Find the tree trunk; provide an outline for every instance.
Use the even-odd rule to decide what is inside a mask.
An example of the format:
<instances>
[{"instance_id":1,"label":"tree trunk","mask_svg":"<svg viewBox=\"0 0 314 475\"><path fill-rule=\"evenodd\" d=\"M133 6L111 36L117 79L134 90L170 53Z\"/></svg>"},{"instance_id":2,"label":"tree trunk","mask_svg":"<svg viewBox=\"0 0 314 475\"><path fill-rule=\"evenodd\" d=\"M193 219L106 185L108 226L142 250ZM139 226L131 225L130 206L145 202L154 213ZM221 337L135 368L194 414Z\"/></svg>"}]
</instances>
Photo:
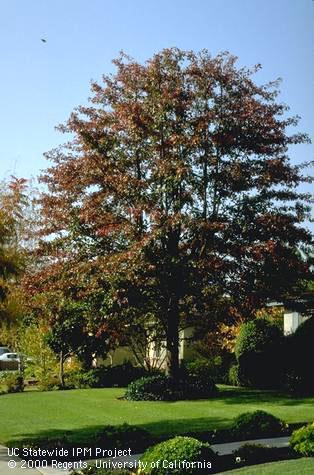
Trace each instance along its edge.
<instances>
[{"instance_id":1,"label":"tree trunk","mask_svg":"<svg viewBox=\"0 0 314 475\"><path fill-rule=\"evenodd\" d=\"M64 358L63 351L61 351L59 357L59 379L61 388L64 388L65 384L64 379Z\"/></svg>"},{"instance_id":2,"label":"tree trunk","mask_svg":"<svg viewBox=\"0 0 314 475\"><path fill-rule=\"evenodd\" d=\"M179 378L179 322L178 305L173 303L170 308L168 313L167 320L166 350L166 371L168 376L175 380Z\"/></svg>"},{"instance_id":3,"label":"tree trunk","mask_svg":"<svg viewBox=\"0 0 314 475\"><path fill-rule=\"evenodd\" d=\"M182 286L183 284L179 261L179 250L180 226L170 232L169 232L166 246L167 250L169 268L167 287L169 291L169 296L167 312L166 335L166 366L168 375L176 381L179 377L179 301L182 291Z\"/></svg>"}]
</instances>

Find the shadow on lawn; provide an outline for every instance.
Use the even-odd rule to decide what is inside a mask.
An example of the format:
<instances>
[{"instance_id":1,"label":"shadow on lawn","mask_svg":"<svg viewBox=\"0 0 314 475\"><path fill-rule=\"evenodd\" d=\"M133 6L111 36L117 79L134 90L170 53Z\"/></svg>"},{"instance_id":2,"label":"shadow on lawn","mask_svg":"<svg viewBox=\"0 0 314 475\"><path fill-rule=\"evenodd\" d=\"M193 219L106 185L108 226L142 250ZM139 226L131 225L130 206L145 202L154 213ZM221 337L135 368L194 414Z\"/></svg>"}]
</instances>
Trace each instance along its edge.
<instances>
[{"instance_id":1,"label":"shadow on lawn","mask_svg":"<svg viewBox=\"0 0 314 475\"><path fill-rule=\"evenodd\" d=\"M212 430L216 427L226 427L230 424L231 420L217 417L207 417L195 419L178 419L174 421L168 420L161 420L157 422L138 424L135 426L148 431L151 435L155 442L166 439L176 435L185 434L191 431L195 433L200 432L204 433L204 423L208 422L208 431ZM7 446L20 446L26 443L36 444L42 441L43 442L56 439L67 440L78 446L88 446L93 445L96 441L96 435L107 427L106 425L94 425L66 431L59 429L51 429L35 432L31 432L20 434L7 442Z\"/></svg>"},{"instance_id":2,"label":"shadow on lawn","mask_svg":"<svg viewBox=\"0 0 314 475\"><path fill-rule=\"evenodd\" d=\"M305 404L314 405L314 396L305 397L301 397L279 392L275 390L257 390L245 388L229 388L227 389L220 389L219 393L216 399L223 400L224 403L232 405L256 403L264 403L277 404L283 406L292 406L300 403Z\"/></svg>"}]
</instances>

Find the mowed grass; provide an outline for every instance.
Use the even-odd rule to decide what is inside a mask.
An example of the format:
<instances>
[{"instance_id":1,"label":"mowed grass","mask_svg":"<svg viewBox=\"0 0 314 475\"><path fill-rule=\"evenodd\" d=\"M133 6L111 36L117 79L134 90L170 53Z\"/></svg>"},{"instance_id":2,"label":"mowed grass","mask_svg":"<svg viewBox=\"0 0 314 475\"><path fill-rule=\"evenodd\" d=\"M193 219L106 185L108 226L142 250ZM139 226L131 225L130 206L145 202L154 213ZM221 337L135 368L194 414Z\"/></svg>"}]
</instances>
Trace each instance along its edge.
<instances>
[{"instance_id":1,"label":"mowed grass","mask_svg":"<svg viewBox=\"0 0 314 475\"><path fill-rule=\"evenodd\" d=\"M263 475L293 475L314 474L314 458L302 458L302 459L277 462L248 467L230 471L224 472L224 475Z\"/></svg>"},{"instance_id":2,"label":"mowed grass","mask_svg":"<svg viewBox=\"0 0 314 475\"><path fill-rule=\"evenodd\" d=\"M260 391L222 386L218 397L207 400L168 402L136 402L120 399L124 393L124 389L119 388L94 389L42 392L32 391L16 394L0 395L0 419L1 423L0 442L4 444L21 438L61 436L66 432L71 431L73 440L89 440L92 434L106 425L116 425L126 423L143 427L156 436L174 435L191 431L203 431L228 427L236 416L244 412L262 409L275 415L290 423L310 421L314 419L314 398L302 398L298 399L270 391Z\"/></svg>"}]
</instances>

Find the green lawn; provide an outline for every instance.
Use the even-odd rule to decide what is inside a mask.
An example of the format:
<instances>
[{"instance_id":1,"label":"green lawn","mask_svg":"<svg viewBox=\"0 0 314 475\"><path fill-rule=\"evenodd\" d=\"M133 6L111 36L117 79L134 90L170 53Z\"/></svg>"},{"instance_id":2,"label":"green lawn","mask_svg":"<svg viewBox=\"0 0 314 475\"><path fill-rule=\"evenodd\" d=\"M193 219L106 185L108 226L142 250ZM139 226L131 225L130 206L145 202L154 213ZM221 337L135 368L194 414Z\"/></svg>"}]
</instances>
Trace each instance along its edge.
<instances>
[{"instance_id":1,"label":"green lawn","mask_svg":"<svg viewBox=\"0 0 314 475\"><path fill-rule=\"evenodd\" d=\"M277 462L248 467L230 471L224 472L223 475L233 474L236 475L240 475L244 474L249 475L293 475L314 474L314 458L302 458L302 459Z\"/></svg>"},{"instance_id":2,"label":"green lawn","mask_svg":"<svg viewBox=\"0 0 314 475\"><path fill-rule=\"evenodd\" d=\"M16 394L0 395L0 418L1 424L0 443L4 443L21 438L35 436L47 436L59 435L67 431L73 431L73 439L89 439L91 433L108 424L121 424L125 422L135 425L139 425L150 431L155 435L172 435L190 431L205 431L210 429L228 427L234 417L243 412L263 409L281 418L290 423L310 421L314 419L314 398L296 399L269 391L260 391L222 387L219 396L210 400L167 402L135 402L117 399L124 395L124 389L113 388L105 389L94 389L42 392L33 391Z\"/></svg>"}]
</instances>

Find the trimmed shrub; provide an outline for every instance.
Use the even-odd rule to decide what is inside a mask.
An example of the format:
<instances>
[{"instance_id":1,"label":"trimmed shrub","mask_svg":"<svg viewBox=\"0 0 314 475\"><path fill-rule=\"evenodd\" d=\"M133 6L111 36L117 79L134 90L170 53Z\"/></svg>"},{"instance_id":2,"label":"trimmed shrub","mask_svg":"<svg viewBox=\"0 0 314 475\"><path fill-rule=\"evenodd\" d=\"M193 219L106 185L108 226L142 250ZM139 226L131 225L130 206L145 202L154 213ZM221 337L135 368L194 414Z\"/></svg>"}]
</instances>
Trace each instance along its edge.
<instances>
[{"instance_id":1,"label":"trimmed shrub","mask_svg":"<svg viewBox=\"0 0 314 475\"><path fill-rule=\"evenodd\" d=\"M66 386L81 389L87 388L108 387L125 387L133 381L149 374L146 370L140 367L134 367L129 361L116 366L105 366L93 369L87 371L79 370L68 372L65 376Z\"/></svg>"},{"instance_id":2,"label":"trimmed shrub","mask_svg":"<svg viewBox=\"0 0 314 475\"><path fill-rule=\"evenodd\" d=\"M121 387L125 387L133 381L140 378L151 374L143 368L137 366L133 366L132 363L127 361L120 365L110 367L106 367L106 374L104 380L104 387L111 387L116 386Z\"/></svg>"},{"instance_id":3,"label":"trimmed shrub","mask_svg":"<svg viewBox=\"0 0 314 475\"><path fill-rule=\"evenodd\" d=\"M46 375L42 375L39 379L38 386L41 391L51 391L60 389L60 384L59 380L57 376L52 374L47 374Z\"/></svg>"},{"instance_id":4,"label":"trimmed shrub","mask_svg":"<svg viewBox=\"0 0 314 475\"><path fill-rule=\"evenodd\" d=\"M298 429L294 431L290 439L290 445L295 452L303 456L307 456L312 457L314 456L314 422L311 423Z\"/></svg>"},{"instance_id":5,"label":"trimmed shrub","mask_svg":"<svg viewBox=\"0 0 314 475\"><path fill-rule=\"evenodd\" d=\"M188 361L188 362L183 361L182 364L181 371L182 371L184 375L195 376L197 376L203 378L211 377L212 376L213 360L208 360L200 358L199 358L192 361Z\"/></svg>"},{"instance_id":6,"label":"trimmed shrub","mask_svg":"<svg viewBox=\"0 0 314 475\"><path fill-rule=\"evenodd\" d=\"M314 337L314 317L311 317L300 325L296 330L294 334L290 335L286 338L285 358L286 364L286 368L285 387L291 392L301 395L309 395L314 394L314 380L312 373L309 369L309 362L313 361L314 355L313 343Z\"/></svg>"},{"instance_id":7,"label":"trimmed shrub","mask_svg":"<svg viewBox=\"0 0 314 475\"><path fill-rule=\"evenodd\" d=\"M66 387L70 388L81 389L101 387L99 371L95 370L83 371L85 370L74 370L70 371L65 374L65 383Z\"/></svg>"},{"instance_id":8,"label":"trimmed shrub","mask_svg":"<svg viewBox=\"0 0 314 475\"><path fill-rule=\"evenodd\" d=\"M130 383L127 389L125 394L125 398L129 400L171 400L176 399L177 393L175 393L173 389L171 380L169 377L162 375L157 376L143 377Z\"/></svg>"},{"instance_id":9,"label":"trimmed shrub","mask_svg":"<svg viewBox=\"0 0 314 475\"><path fill-rule=\"evenodd\" d=\"M178 383L181 392L183 395L184 399L200 399L210 397L214 395L217 391L214 381L211 375L212 374L211 367L211 362L209 361L199 359L192 362L186 363L181 369L181 381Z\"/></svg>"},{"instance_id":10,"label":"trimmed shrub","mask_svg":"<svg viewBox=\"0 0 314 475\"><path fill-rule=\"evenodd\" d=\"M149 432L136 426L132 426L125 423L118 426L105 426L102 430L98 431L95 437L95 442L96 446L103 446L107 449L121 449L130 448L134 454L141 452L151 444L152 438Z\"/></svg>"},{"instance_id":11,"label":"trimmed shrub","mask_svg":"<svg viewBox=\"0 0 314 475\"><path fill-rule=\"evenodd\" d=\"M6 392L9 393L14 393L23 392L24 390L24 380L20 373L15 371L4 371L0 373L0 384L5 386Z\"/></svg>"},{"instance_id":12,"label":"trimmed shrub","mask_svg":"<svg viewBox=\"0 0 314 475\"><path fill-rule=\"evenodd\" d=\"M310 388L305 379L301 376L299 371L290 367L285 370L284 384L283 385L284 390L296 396L301 396L313 394Z\"/></svg>"},{"instance_id":13,"label":"trimmed shrub","mask_svg":"<svg viewBox=\"0 0 314 475\"><path fill-rule=\"evenodd\" d=\"M262 463L276 459L276 453L277 449L273 447L268 447L261 444L245 444L233 452L234 456L238 464L255 464Z\"/></svg>"},{"instance_id":14,"label":"trimmed shrub","mask_svg":"<svg viewBox=\"0 0 314 475\"><path fill-rule=\"evenodd\" d=\"M281 341L282 333L278 326L264 319L260 318L247 322L242 325L236 341L235 350L235 354L237 358L241 357L244 354L249 352L262 351L269 347L270 342L276 342Z\"/></svg>"},{"instance_id":15,"label":"trimmed shrub","mask_svg":"<svg viewBox=\"0 0 314 475\"><path fill-rule=\"evenodd\" d=\"M239 368L238 373L238 378L241 385L258 388L276 388L280 386L282 381L283 355L283 336L282 332L277 325L272 323L267 320L259 318L253 321L248 322L242 325L236 341L235 352Z\"/></svg>"},{"instance_id":16,"label":"trimmed shrub","mask_svg":"<svg viewBox=\"0 0 314 475\"><path fill-rule=\"evenodd\" d=\"M235 418L231 427L231 429L235 436L244 439L264 437L273 437L283 435L288 427L283 421L273 415L261 410L256 410L258 411L244 413Z\"/></svg>"},{"instance_id":17,"label":"trimmed shrub","mask_svg":"<svg viewBox=\"0 0 314 475\"><path fill-rule=\"evenodd\" d=\"M203 379L208 378L215 382L226 383L227 381L228 370L230 366L233 355L230 358L230 354L226 353L227 354L212 356L207 359L205 358L198 358L192 361L185 362L184 360L182 363L182 370L185 374L199 377Z\"/></svg>"},{"instance_id":18,"label":"trimmed shrub","mask_svg":"<svg viewBox=\"0 0 314 475\"><path fill-rule=\"evenodd\" d=\"M312 318L309 318L302 323L296 330L294 334L295 339L298 339L309 348L311 349L313 355L314 353L314 352L313 348L311 344L313 340L312 339L314 335L314 316L310 317Z\"/></svg>"},{"instance_id":19,"label":"trimmed shrub","mask_svg":"<svg viewBox=\"0 0 314 475\"><path fill-rule=\"evenodd\" d=\"M209 444L201 442L191 437L178 436L167 441L158 444L148 449L140 459L142 463L147 464L145 469L142 468L138 470L138 474L153 475L179 475L183 473L192 475L197 474L204 473L204 468L210 469L217 456L215 452L211 449ZM207 467L199 467L197 463L204 462L208 464ZM178 463L180 462L185 463L185 466ZM160 461L158 465L155 462ZM174 463L176 461L176 467Z\"/></svg>"},{"instance_id":20,"label":"trimmed shrub","mask_svg":"<svg viewBox=\"0 0 314 475\"><path fill-rule=\"evenodd\" d=\"M115 469L97 468L96 465L89 465L87 468L81 469L78 471L71 471L71 475L130 475L130 471L126 470Z\"/></svg>"},{"instance_id":21,"label":"trimmed shrub","mask_svg":"<svg viewBox=\"0 0 314 475\"><path fill-rule=\"evenodd\" d=\"M192 374L190 375L182 375L178 381L175 381L169 377L163 375L144 377L131 383L128 387L125 394L125 398L129 400L157 400L161 401L172 400L198 399L211 397L217 393L217 388L211 378L198 376Z\"/></svg>"}]
</instances>

